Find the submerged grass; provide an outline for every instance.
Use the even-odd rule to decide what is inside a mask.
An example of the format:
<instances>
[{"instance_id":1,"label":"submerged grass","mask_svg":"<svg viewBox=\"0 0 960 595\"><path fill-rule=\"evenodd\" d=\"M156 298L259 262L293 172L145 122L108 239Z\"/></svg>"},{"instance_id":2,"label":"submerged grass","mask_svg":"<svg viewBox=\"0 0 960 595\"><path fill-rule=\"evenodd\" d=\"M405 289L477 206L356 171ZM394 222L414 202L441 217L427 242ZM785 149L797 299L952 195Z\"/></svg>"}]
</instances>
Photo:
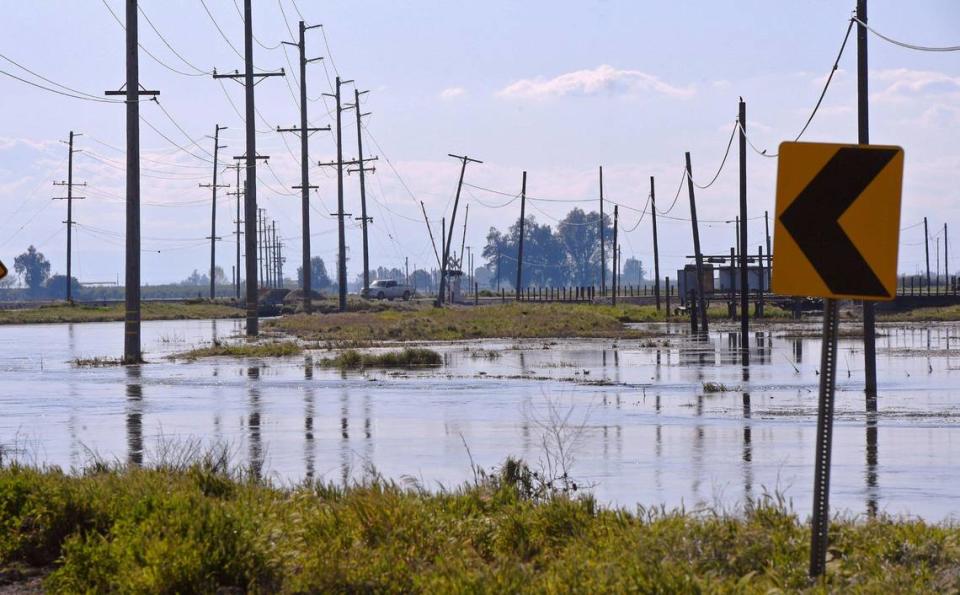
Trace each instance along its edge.
<instances>
[{"instance_id":1,"label":"submerged grass","mask_svg":"<svg viewBox=\"0 0 960 595\"><path fill-rule=\"evenodd\" d=\"M6 324L108 322L124 320L124 304L102 306L58 304L31 308L0 310L0 324ZM243 311L233 306L223 304L204 302L169 303L143 302L141 314L143 320L209 319L216 318L238 318L244 315Z\"/></svg>"},{"instance_id":2,"label":"submerged grass","mask_svg":"<svg viewBox=\"0 0 960 595\"><path fill-rule=\"evenodd\" d=\"M198 348L171 356L172 359L180 359L193 360L210 357L280 357L298 355L303 352L303 347L295 341L243 342L235 343L225 343L216 341L210 345Z\"/></svg>"},{"instance_id":3,"label":"submerged grass","mask_svg":"<svg viewBox=\"0 0 960 595\"><path fill-rule=\"evenodd\" d=\"M433 350L422 348L403 348L405 349L378 353L363 353L354 349L345 350L333 358L326 358L319 361L317 365L324 367L334 367L342 369L383 368L412 368L442 365L442 358L440 354Z\"/></svg>"},{"instance_id":4,"label":"submerged grass","mask_svg":"<svg viewBox=\"0 0 960 595\"><path fill-rule=\"evenodd\" d=\"M95 367L93 368L119 366L124 365L124 361L120 358L114 358L102 356L94 356L96 357L83 358L79 357L71 360L71 364L75 367Z\"/></svg>"},{"instance_id":5,"label":"submerged grass","mask_svg":"<svg viewBox=\"0 0 960 595\"><path fill-rule=\"evenodd\" d=\"M641 508L633 512L602 507L592 499L536 490L536 477L522 464L510 461L500 470L459 489L431 493L377 479L347 487L316 483L281 489L205 462L177 468L96 467L78 475L14 465L0 469L0 569L53 567L43 586L52 592L416 592L718 592L765 593L773 591L952 592L960 587L960 527L881 517L874 520L838 519L830 525L831 558L825 579L817 585L807 579L810 529L775 498L750 503L739 514Z\"/></svg>"}]
</instances>

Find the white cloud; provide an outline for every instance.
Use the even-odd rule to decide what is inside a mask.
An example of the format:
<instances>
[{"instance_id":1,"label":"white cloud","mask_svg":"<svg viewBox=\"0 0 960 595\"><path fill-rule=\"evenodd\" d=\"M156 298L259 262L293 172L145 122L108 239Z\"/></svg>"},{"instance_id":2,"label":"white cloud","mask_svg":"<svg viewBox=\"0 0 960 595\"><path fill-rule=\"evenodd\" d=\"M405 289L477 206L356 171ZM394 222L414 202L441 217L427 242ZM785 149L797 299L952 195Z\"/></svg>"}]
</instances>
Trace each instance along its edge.
<instances>
[{"instance_id":1,"label":"white cloud","mask_svg":"<svg viewBox=\"0 0 960 595\"><path fill-rule=\"evenodd\" d=\"M617 69L609 65L601 65L593 69L573 71L548 79L540 77L515 81L497 93L499 97L538 99L571 95L589 96L604 93L612 95L629 95L644 92L651 92L674 97L690 97L695 93L692 87L679 87L668 84L654 75L635 70Z\"/></svg>"},{"instance_id":2,"label":"white cloud","mask_svg":"<svg viewBox=\"0 0 960 595\"><path fill-rule=\"evenodd\" d=\"M871 72L871 81L876 81L882 83L881 90L872 95L871 99L890 102L910 99L922 95L951 95L960 93L960 77L951 76L941 72L905 69L891 69Z\"/></svg>"},{"instance_id":3,"label":"white cloud","mask_svg":"<svg viewBox=\"0 0 960 595\"><path fill-rule=\"evenodd\" d=\"M451 100L462 97L466 95L466 90L462 87L451 87L443 90L439 95L441 99L446 101Z\"/></svg>"}]
</instances>

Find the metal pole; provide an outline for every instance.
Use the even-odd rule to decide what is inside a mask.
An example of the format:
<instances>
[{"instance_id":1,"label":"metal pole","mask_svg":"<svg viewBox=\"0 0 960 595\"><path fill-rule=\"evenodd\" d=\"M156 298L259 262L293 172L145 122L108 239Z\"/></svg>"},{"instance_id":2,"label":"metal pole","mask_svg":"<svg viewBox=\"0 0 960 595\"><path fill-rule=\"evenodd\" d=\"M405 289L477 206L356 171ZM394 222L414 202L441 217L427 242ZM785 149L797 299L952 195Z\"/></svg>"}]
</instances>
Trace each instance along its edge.
<instances>
[{"instance_id":1,"label":"metal pole","mask_svg":"<svg viewBox=\"0 0 960 595\"><path fill-rule=\"evenodd\" d=\"M302 307L304 312L309 314L312 310L312 281L309 194L310 189L309 174L309 158L308 105L306 75L305 33L306 29L305 23L301 20L299 24L300 86L301 188L302 252L301 264L303 281L302 286L303 294Z\"/></svg>"},{"instance_id":2,"label":"metal pole","mask_svg":"<svg viewBox=\"0 0 960 595\"><path fill-rule=\"evenodd\" d=\"M659 311L661 306L660 295L660 280L659 257L657 229L656 216L655 189L654 176L650 176L650 183L651 211L652 218L655 274L654 285L655 298L657 311Z\"/></svg>"},{"instance_id":3,"label":"metal pole","mask_svg":"<svg viewBox=\"0 0 960 595\"><path fill-rule=\"evenodd\" d=\"M236 220L235 224L236 230L236 266L235 285L236 299L240 301L240 288L241 270L240 266L241 254L241 239L240 222L241 224L240 211L241 194L240 183L240 171L241 167L239 163L237 165L237 175ZM244 195L245 193L245 185L244 187Z\"/></svg>"},{"instance_id":4,"label":"metal pole","mask_svg":"<svg viewBox=\"0 0 960 595\"><path fill-rule=\"evenodd\" d=\"M524 170L522 178L521 203L521 209L519 227L517 267L516 299L520 300L521 298L523 257L524 235L526 187L527 172Z\"/></svg>"},{"instance_id":5,"label":"metal pole","mask_svg":"<svg viewBox=\"0 0 960 595\"><path fill-rule=\"evenodd\" d=\"M126 208L125 324L124 359L125 363L138 363L142 360L141 343L140 266L140 191L139 106L138 23L137 0L126 0L126 109L127 145L126 189L127 193Z\"/></svg>"},{"instance_id":6,"label":"metal pole","mask_svg":"<svg viewBox=\"0 0 960 595\"><path fill-rule=\"evenodd\" d=\"M838 312L838 305L836 300L828 298L824 300L824 311L819 400L817 428L811 552L809 574L814 578L824 573L826 566L826 557L828 541L830 467L831 461L834 396L836 375Z\"/></svg>"},{"instance_id":7,"label":"metal pole","mask_svg":"<svg viewBox=\"0 0 960 595\"><path fill-rule=\"evenodd\" d=\"M74 133L71 129L69 136L69 142L67 192L67 269L66 300L69 304L73 302L72 293L72 229L73 225L72 212L72 205L73 195L72 191L73 183L73 155Z\"/></svg>"},{"instance_id":8,"label":"metal pole","mask_svg":"<svg viewBox=\"0 0 960 595\"><path fill-rule=\"evenodd\" d=\"M862 145L869 144L868 78L868 40L866 27L858 23L857 29L858 53L858 84L857 88L858 102L858 143ZM865 392L868 400L875 399L877 395L876 366L876 347L874 303L870 301L863 301L864 358L865 364ZM867 23L867 0L857 0L857 18L864 23Z\"/></svg>"},{"instance_id":9,"label":"metal pole","mask_svg":"<svg viewBox=\"0 0 960 595\"><path fill-rule=\"evenodd\" d=\"M739 268L741 289L740 294L741 358L744 366L749 365L749 281L747 264L748 236L747 196L746 141L746 106L741 97L739 104L739 113L738 118L740 130L739 135L740 186L739 225Z\"/></svg>"},{"instance_id":10,"label":"metal pole","mask_svg":"<svg viewBox=\"0 0 960 595\"><path fill-rule=\"evenodd\" d=\"M769 228L769 216L768 211L764 211L765 227L765 242L767 258L767 269L771 268L772 264L771 238Z\"/></svg>"},{"instance_id":11,"label":"metal pole","mask_svg":"<svg viewBox=\"0 0 960 595\"><path fill-rule=\"evenodd\" d=\"M686 151L685 155L690 206L691 219L693 234L696 268L696 287L698 304L692 307L699 307L702 324L701 328L704 335L708 334L708 323L706 305L703 284L703 273L704 275L702 252L701 252L694 191L694 187L692 175L690 153Z\"/></svg>"},{"instance_id":12,"label":"metal pole","mask_svg":"<svg viewBox=\"0 0 960 595\"><path fill-rule=\"evenodd\" d=\"M212 188L211 221L210 271L209 275L210 287L210 298L212 301L215 297L215 247L217 239L216 232L216 207L218 184L218 171L219 167L218 162L219 149L224 147L219 146L219 131L227 128L216 125L214 138L213 183L209 186ZM201 187L206 186L201 183Z\"/></svg>"},{"instance_id":13,"label":"metal pole","mask_svg":"<svg viewBox=\"0 0 960 595\"><path fill-rule=\"evenodd\" d=\"M951 279L949 269L948 244L948 230L947 225L948 224L944 223L944 271L946 279L947 285L947 293L951 292L950 291L950 281Z\"/></svg>"}]
</instances>

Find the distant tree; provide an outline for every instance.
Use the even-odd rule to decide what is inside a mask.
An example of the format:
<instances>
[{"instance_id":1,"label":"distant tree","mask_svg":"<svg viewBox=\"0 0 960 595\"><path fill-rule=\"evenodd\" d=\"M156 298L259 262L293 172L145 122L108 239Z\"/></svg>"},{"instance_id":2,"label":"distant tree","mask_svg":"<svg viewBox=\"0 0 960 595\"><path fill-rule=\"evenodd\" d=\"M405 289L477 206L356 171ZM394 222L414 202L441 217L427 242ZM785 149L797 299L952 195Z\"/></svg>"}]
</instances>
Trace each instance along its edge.
<instances>
[{"instance_id":1,"label":"distant tree","mask_svg":"<svg viewBox=\"0 0 960 595\"><path fill-rule=\"evenodd\" d=\"M226 279L224 269L220 266L214 266L214 277L216 285L221 285L226 283Z\"/></svg>"},{"instance_id":2,"label":"distant tree","mask_svg":"<svg viewBox=\"0 0 960 595\"><path fill-rule=\"evenodd\" d=\"M52 298L58 299L66 297L67 279L66 275L57 275L50 277L46 284L47 294ZM79 282L75 277L71 277L71 287L73 296L77 295L81 287Z\"/></svg>"},{"instance_id":3,"label":"distant tree","mask_svg":"<svg viewBox=\"0 0 960 595\"><path fill-rule=\"evenodd\" d=\"M644 283L646 271L643 268L642 261L634 257L629 257L624 262L621 278L623 285L627 286L632 285L638 285Z\"/></svg>"},{"instance_id":4,"label":"distant tree","mask_svg":"<svg viewBox=\"0 0 960 595\"><path fill-rule=\"evenodd\" d=\"M18 277L14 274L9 274L0 280L0 288L6 289L14 287L17 283Z\"/></svg>"},{"instance_id":5,"label":"distant tree","mask_svg":"<svg viewBox=\"0 0 960 595\"><path fill-rule=\"evenodd\" d=\"M195 268L192 273L184 280L180 284L184 286L205 286L209 285L209 277L205 274L201 273Z\"/></svg>"},{"instance_id":6,"label":"distant tree","mask_svg":"<svg viewBox=\"0 0 960 595\"><path fill-rule=\"evenodd\" d=\"M474 278L480 288L496 288L495 263L493 267L484 266L476 267L474 271Z\"/></svg>"},{"instance_id":7,"label":"distant tree","mask_svg":"<svg viewBox=\"0 0 960 595\"><path fill-rule=\"evenodd\" d=\"M421 269L417 269L411 272L411 282L415 287L415 288L421 291L429 290L431 291L435 289L432 275L428 271Z\"/></svg>"},{"instance_id":8,"label":"distant tree","mask_svg":"<svg viewBox=\"0 0 960 595\"><path fill-rule=\"evenodd\" d=\"M600 267L599 214L595 212L586 213L581 209L574 207L558 225L558 234L566 252L567 263L570 274L570 282L574 285L591 285L600 283ZM603 221L605 237L607 263L611 263L612 251L612 227L609 215L605 214ZM609 286L611 269L607 268L607 281Z\"/></svg>"},{"instance_id":9,"label":"distant tree","mask_svg":"<svg viewBox=\"0 0 960 595\"><path fill-rule=\"evenodd\" d=\"M316 256L311 258L310 262L311 274L311 286L312 290L322 290L330 287L332 282L327 272L324 261L321 257ZM298 287L303 288L303 266L297 268Z\"/></svg>"},{"instance_id":10,"label":"distant tree","mask_svg":"<svg viewBox=\"0 0 960 595\"><path fill-rule=\"evenodd\" d=\"M40 254L32 244L25 252L15 258L14 268L16 273L21 276L29 289L31 294L35 295L39 293L49 276L51 266L49 262L41 252Z\"/></svg>"}]
</instances>

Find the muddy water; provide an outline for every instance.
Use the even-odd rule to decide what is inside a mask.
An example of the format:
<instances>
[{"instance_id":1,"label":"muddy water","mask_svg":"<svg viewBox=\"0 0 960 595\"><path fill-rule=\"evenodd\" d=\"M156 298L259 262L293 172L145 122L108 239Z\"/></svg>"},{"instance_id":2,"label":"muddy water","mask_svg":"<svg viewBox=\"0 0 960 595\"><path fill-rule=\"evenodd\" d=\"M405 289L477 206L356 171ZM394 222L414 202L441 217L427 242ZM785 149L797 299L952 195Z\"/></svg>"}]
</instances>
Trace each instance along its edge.
<instances>
[{"instance_id":1,"label":"muddy water","mask_svg":"<svg viewBox=\"0 0 960 595\"><path fill-rule=\"evenodd\" d=\"M781 492L806 517L812 483L819 354L816 326L779 327L753 335L749 371L737 362L737 335L720 327L707 341L691 341L682 326L658 326L668 336L654 341L488 341L432 346L445 356L441 369L394 372L341 373L312 365L326 353L271 360L216 359L190 363L170 361L163 357L216 338L228 338L242 331L240 321L172 321L144 323L144 344L149 364L124 368L73 368L69 362L76 357L118 356L123 328L118 324L0 326L0 443L6 452L35 463L82 466L93 453L111 460L149 463L165 445L198 440L229 443L237 461L283 483L309 477L337 481L360 477L371 464L387 478L452 486L471 478L470 460L487 468L512 455L570 476L609 504L730 507L767 492ZM882 327L878 343L879 398L874 411L864 400L862 350L857 339L841 339L831 506L856 515L880 511L935 519L960 518L960 489L956 480L960 450L960 325ZM719 392L704 391L705 383L723 384Z\"/></svg>"}]
</instances>

